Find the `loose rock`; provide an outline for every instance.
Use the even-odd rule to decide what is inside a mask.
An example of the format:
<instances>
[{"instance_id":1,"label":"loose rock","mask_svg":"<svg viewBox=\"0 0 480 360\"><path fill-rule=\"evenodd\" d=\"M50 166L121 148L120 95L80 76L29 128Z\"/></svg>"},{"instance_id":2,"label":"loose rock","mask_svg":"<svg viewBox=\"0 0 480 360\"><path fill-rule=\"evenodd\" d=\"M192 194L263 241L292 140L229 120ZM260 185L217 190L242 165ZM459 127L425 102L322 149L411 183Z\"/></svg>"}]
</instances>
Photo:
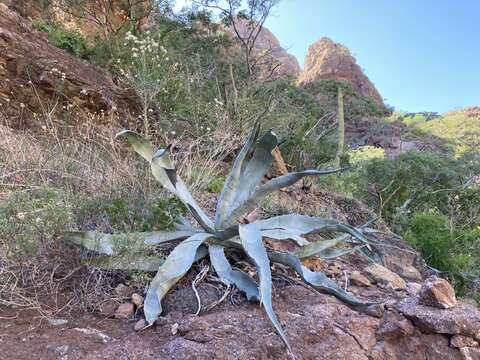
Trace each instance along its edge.
<instances>
[{"instance_id":1,"label":"loose rock","mask_svg":"<svg viewBox=\"0 0 480 360\"><path fill-rule=\"evenodd\" d=\"M98 310L102 316L109 317L113 316L119 304L118 302L112 299L103 302L98 306Z\"/></svg>"},{"instance_id":2,"label":"loose rock","mask_svg":"<svg viewBox=\"0 0 480 360\"><path fill-rule=\"evenodd\" d=\"M371 283L369 279L363 275L358 271L354 271L350 274L349 281L350 281L352 285L366 287L371 286Z\"/></svg>"},{"instance_id":3,"label":"loose rock","mask_svg":"<svg viewBox=\"0 0 480 360\"><path fill-rule=\"evenodd\" d=\"M452 286L444 279L438 278L435 276L430 277L422 287L419 293L420 303L424 305L431 306L439 308L446 309L454 307L457 303L454 290Z\"/></svg>"},{"instance_id":4,"label":"loose rock","mask_svg":"<svg viewBox=\"0 0 480 360\"><path fill-rule=\"evenodd\" d=\"M450 345L453 347L459 348L468 347L475 347L479 345L479 343L474 339L470 337L460 335L456 335L452 337L450 341Z\"/></svg>"},{"instance_id":5,"label":"loose rock","mask_svg":"<svg viewBox=\"0 0 480 360\"><path fill-rule=\"evenodd\" d=\"M144 298L140 295L137 293L135 293L131 295L132 302L135 306L139 307L143 304Z\"/></svg>"},{"instance_id":6,"label":"loose rock","mask_svg":"<svg viewBox=\"0 0 480 360\"><path fill-rule=\"evenodd\" d=\"M397 274L378 264L373 264L375 265L368 266L365 270L370 277L377 283L392 287L394 290L401 289L405 289L406 285L405 281Z\"/></svg>"},{"instance_id":7,"label":"loose rock","mask_svg":"<svg viewBox=\"0 0 480 360\"><path fill-rule=\"evenodd\" d=\"M134 292L134 289L121 283L122 284L117 285L117 286L115 289L116 294L121 297L124 298L130 298Z\"/></svg>"},{"instance_id":8,"label":"loose rock","mask_svg":"<svg viewBox=\"0 0 480 360\"><path fill-rule=\"evenodd\" d=\"M414 296L418 294L420 292L422 285L418 283L412 282L408 282L406 286L406 290L409 295Z\"/></svg>"},{"instance_id":9,"label":"loose rock","mask_svg":"<svg viewBox=\"0 0 480 360\"><path fill-rule=\"evenodd\" d=\"M135 323L134 328L135 331L140 331L144 329L148 325L145 319L142 318Z\"/></svg>"},{"instance_id":10,"label":"loose rock","mask_svg":"<svg viewBox=\"0 0 480 360\"><path fill-rule=\"evenodd\" d=\"M131 303L122 303L117 309L115 312L115 317L118 318L130 318L133 316L134 312L134 305Z\"/></svg>"}]
</instances>

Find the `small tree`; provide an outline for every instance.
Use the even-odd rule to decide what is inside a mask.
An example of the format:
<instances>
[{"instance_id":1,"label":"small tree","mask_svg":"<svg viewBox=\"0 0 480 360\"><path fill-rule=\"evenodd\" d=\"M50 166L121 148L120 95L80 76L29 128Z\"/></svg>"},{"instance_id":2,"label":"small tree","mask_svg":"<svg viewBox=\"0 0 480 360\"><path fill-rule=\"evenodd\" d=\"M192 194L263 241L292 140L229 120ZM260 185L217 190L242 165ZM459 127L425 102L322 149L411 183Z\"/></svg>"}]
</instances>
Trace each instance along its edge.
<instances>
[{"instance_id":1,"label":"small tree","mask_svg":"<svg viewBox=\"0 0 480 360\"><path fill-rule=\"evenodd\" d=\"M147 137L150 132L150 117L153 112L152 105L159 109L158 96L163 92L168 92L168 86L170 81L174 76L177 71L178 65L174 64L169 57L167 50L163 47L155 36L151 35L147 32L143 37L136 36L129 32L125 36L125 46L126 50L122 59L119 59L119 70L121 74L133 88L140 98L142 109L142 117L144 132Z\"/></svg>"}]
</instances>

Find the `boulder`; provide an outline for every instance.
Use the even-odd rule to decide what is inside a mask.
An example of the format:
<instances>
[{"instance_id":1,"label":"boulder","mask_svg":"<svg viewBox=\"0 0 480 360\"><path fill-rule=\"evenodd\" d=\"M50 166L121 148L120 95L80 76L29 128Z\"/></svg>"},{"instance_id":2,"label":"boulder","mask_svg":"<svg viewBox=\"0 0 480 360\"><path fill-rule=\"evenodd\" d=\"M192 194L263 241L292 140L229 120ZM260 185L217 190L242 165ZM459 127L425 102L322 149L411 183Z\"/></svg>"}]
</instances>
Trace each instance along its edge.
<instances>
[{"instance_id":1,"label":"boulder","mask_svg":"<svg viewBox=\"0 0 480 360\"><path fill-rule=\"evenodd\" d=\"M459 303L454 308L446 309L441 309L424 305L420 303L418 297L409 297L399 302L395 308L413 322L420 330L426 333L434 333L454 335L461 335L473 338L477 340L480 339L480 313L477 308L469 304Z\"/></svg>"},{"instance_id":2,"label":"boulder","mask_svg":"<svg viewBox=\"0 0 480 360\"><path fill-rule=\"evenodd\" d=\"M439 308L446 309L454 307L457 303L455 292L453 288L447 280L439 278L433 276L428 278L425 284L424 283L419 292L419 300L420 304Z\"/></svg>"}]
</instances>

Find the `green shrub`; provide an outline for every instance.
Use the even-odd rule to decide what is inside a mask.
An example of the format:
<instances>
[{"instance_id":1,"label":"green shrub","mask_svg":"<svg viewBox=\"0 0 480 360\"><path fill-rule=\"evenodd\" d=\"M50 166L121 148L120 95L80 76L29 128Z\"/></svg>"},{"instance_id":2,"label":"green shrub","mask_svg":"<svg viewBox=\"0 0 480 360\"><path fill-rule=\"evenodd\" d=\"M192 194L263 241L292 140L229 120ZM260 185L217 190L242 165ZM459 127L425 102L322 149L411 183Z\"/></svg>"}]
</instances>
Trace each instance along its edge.
<instances>
[{"instance_id":1,"label":"green shrub","mask_svg":"<svg viewBox=\"0 0 480 360\"><path fill-rule=\"evenodd\" d=\"M350 150L348 153L349 159L348 159L351 164L363 164L371 160L376 159L385 159L385 152L383 148L376 147L372 146L363 146L354 150Z\"/></svg>"},{"instance_id":2,"label":"green shrub","mask_svg":"<svg viewBox=\"0 0 480 360\"><path fill-rule=\"evenodd\" d=\"M208 182L207 187L207 191L211 193L220 193L223 188L225 180L225 178L223 177L214 177Z\"/></svg>"},{"instance_id":3,"label":"green shrub","mask_svg":"<svg viewBox=\"0 0 480 360\"><path fill-rule=\"evenodd\" d=\"M452 231L451 225L447 217L442 215L419 213L421 214L415 214L409 224L409 228L405 235L405 240L420 251L427 263L431 266L442 271L452 272L460 270L466 266L464 259L456 259L455 235Z\"/></svg>"},{"instance_id":4,"label":"green shrub","mask_svg":"<svg viewBox=\"0 0 480 360\"><path fill-rule=\"evenodd\" d=\"M478 279L480 272L480 263L477 256L471 255L477 253L480 248L480 228L469 230L465 230L453 224L449 218L443 215L421 213L413 215L408 225L408 229L404 237L413 246L420 251L423 257L429 265L445 273L449 276L460 295L470 292L479 290L472 287L471 279Z\"/></svg>"},{"instance_id":5,"label":"green shrub","mask_svg":"<svg viewBox=\"0 0 480 360\"><path fill-rule=\"evenodd\" d=\"M43 186L34 190L24 191L17 191L10 194L4 201L0 202L0 242L7 251L7 256L20 260L25 260L30 257L44 254L50 249L54 248L58 245L56 235L61 232L70 227L73 219L72 211L71 207L65 199L64 193L61 190L47 186Z\"/></svg>"},{"instance_id":6,"label":"green shrub","mask_svg":"<svg viewBox=\"0 0 480 360\"><path fill-rule=\"evenodd\" d=\"M56 47L63 49L76 56L82 58L88 58L90 51L88 44L84 37L77 30L68 30L58 23L48 23L42 20L37 19L32 21L32 26L37 30L47 33L49 42Z\"/></svg>"}]
</instances>

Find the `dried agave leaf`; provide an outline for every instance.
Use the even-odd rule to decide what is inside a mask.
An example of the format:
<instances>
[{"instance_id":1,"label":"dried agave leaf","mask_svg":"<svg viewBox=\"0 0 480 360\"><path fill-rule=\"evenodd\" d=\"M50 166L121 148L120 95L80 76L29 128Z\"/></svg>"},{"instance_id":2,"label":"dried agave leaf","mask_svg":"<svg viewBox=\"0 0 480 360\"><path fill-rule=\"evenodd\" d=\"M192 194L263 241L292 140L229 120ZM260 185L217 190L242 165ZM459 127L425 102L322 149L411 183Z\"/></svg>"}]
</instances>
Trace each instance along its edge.
<instances>
[{"instance_id":1,"label":"dried agave leaf","mask_svg":"<svg viewBox=\"0 0 480 360\"><path fill-rule=\"evenodd\" d=\"M265 230L261 231L263 237L266 237L277 240L293 240L297 245L301 246L305 246L309 244L310 244L310 242L304 238L292 232L287 229L269 229Z\"/></svg>"},{"instance_id":2,"label":"dried agave leaf","mask_svg":"<svg viewBox=\"0 0 480 360\"><path fill-rule=\"evenodd\" d=\"M308 244L295 250L295 255L299 258L306 258L317 255L339 244L341 240L337 239L326 240L322 240L314 242Z\"/></svg>"},{"instance_id":3,"label":"dried agave leaf","mask_svg":"<svg viewBox=\"0 0 480 360\"><path fill-rule=\"evenodd\" d=\"M302 279L308 284L317 290L324 293L332 295L352 306L362 306L372 304L372 302L364 302L355 298L340 287L333 281L320 272L314 272L303 266L298 258L292 254L272 251L268 253L270 260L284 265L290 267L295 270Z\"/></svg>"},{"instance_id":4,"label":"dried agave leaf","mask_svg":"<svg viewBox=\"0 0 480 360\"><path fill-rule=\"evenodd\" d=\"M315 217L297 214L289 214L256 221L255 223L261 231L275 229L284 229L290 231L290 232L299 236L328 231L334 231L343 232L349 234L364 244L369 244L370 242L366 239L362 233L353 227L331 220L327 220Z\"/></svg>"},{"instance_id":5,"label":"dried agave leaf","mask_svg":"<svg viewBox=\"0 0 480 360\"><path fill-rule=\"evenodd\" d=\"M268 316L273 325L281 337L290 352L292 351L288 341L274 312L272 304L272 282L270 266L270 262L265 248L262 241L262 236L260 231L253 222L252 224L242 225L239 226L239 234L242 246L247 254L252 260L257 268L259 279L259 283L260 301L263 305Z\"/></svg>"},{"instance_id":6,"label":"dried agave leaf","mask_svg":"<svg viewBox=\"0 0 480 360\"><path fill-rule=\"evenodd\" d=\"M155 322L162 311L161 301L167 293L186 273L190 268L195 260L197 251L202 244L213 235L206 233L198 233L182 241L168 256L163 264L158 270L148 289L144 305L144 312L146 321L151 325Z\"/></svg>"},{"instance_id":7,"label":"dried agave leaf","mask_svg":"<svg viewBox=\"0 0 480 360\"><path fill-rule=\"evenodd\" d=\"M234 284L240 290L245 293L248 301L260 301L260 296L257 283L248 275L241 271L232 269L232 268L225 255L223 246L212 244L209 247L209 252L211 263L215 271L221 280L223 282L227 285Z\"/></svg>"},{"instance_id":8,"label":"dried agave leaf","mask_svg":"<svg viewBox=\"0 0 480 360\"><path fill-rule=\"evenodd\" d=\"M82 262L86 265L103 269L132 271L132 270L148 272L155 272L164 263L165 259L157 256L147 256L143 254L133 254L135 255L120 256L99 256Z\"/></svg>"},{"instance_id":9,"label":"dried agave leaf","mask_svg":"<svg viewBox=\"0 0 480 360\"><path fill-rule=\"evenodd\" d=\"M82 247L100 254L111 255L118 255L127 252L133 253L148 249L155 245L177 240L182 240L199 232L192 230L181 230L179 231L135 232L131 233L109 234L92 231L81 232L75 231L64 233L64 239Z\"/></svg>"},{"instance_id":10,"label":"dried agave leaf","mask_svg":"<svg viewBox=\"0 0 480 360\"><path fill-rule=\"evenodd\" d=\"M260 124L257 120L250 134L242 148L238 154L234 162L231 170L226 180L218 201L216 209L216 215L215 224L216 228L223 226L224 221L230 210L237 189L240 184L240 179L245 160L248 155L251 151L258 136L260 128Z\"/></svg>"}]
</instances>

